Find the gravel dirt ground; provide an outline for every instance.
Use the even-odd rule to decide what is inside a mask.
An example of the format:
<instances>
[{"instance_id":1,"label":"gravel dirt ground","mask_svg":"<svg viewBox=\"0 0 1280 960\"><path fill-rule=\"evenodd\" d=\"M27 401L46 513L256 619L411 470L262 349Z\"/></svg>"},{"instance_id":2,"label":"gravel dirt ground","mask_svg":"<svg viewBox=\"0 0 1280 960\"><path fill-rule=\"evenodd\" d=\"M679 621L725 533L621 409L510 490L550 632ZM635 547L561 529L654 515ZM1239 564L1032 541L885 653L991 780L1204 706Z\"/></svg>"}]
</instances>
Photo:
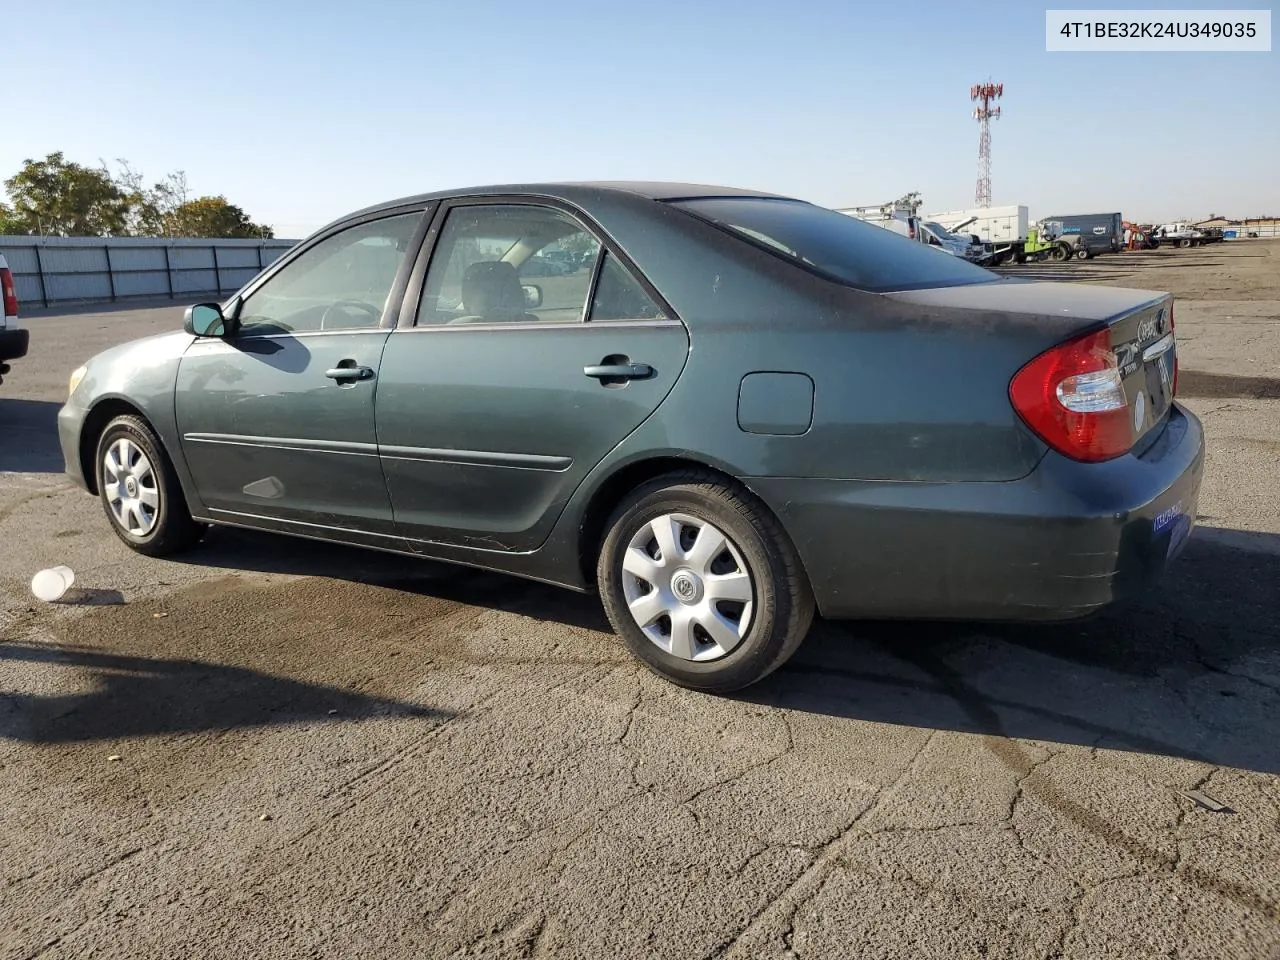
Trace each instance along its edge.
<instances>
[{"instance_id":1,"label":"gravel dirt ground","mask_svg":"<svg viewBox=\"0 0 1280 960\"><path fill-rule=\"evenodd\" d=\"M791 665L741 697L715 698L675 689L639 668L610 633L595 600L503 577L335 547L221 530L180 561L133 556L111 535L98 503L64 480L52 424L70 369L103 346L179 324L181 307L94 308L28 317L33 346L0 391L0 957L508 957L1247 958L1280 958L1280 242L1255 241L1021 269L1024 274L1174 291L1184 400L1205 419L1210 452L1198 530L1166 582L1146 599L1083 624L1031 628L902 624L818 624ZM78 571L70 603L40 604L27 589L32 572L58 562ZM1192 789L1229 808L1210 810L1181 794Z\"/></svg>"}]
</instances>

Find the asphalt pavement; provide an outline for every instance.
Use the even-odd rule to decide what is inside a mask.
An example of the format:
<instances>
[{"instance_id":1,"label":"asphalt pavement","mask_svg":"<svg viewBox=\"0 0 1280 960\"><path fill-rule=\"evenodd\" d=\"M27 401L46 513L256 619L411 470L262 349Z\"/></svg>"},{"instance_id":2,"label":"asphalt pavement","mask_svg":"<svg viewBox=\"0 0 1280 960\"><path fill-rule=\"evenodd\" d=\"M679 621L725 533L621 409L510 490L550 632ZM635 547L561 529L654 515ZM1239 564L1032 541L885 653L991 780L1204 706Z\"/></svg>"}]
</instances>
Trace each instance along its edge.
<instances>
[{"instance_id":1,"label":"asphalt pavement","mask_svg":"<svg viewBox=\"0 0 1280 960\"><path fill-rule=\"evenodd\" d=\"M0 388L0 854L0 957L485 957L1280 958L1280 286L1280 243L1247 243L1053 266L1072 280L1175 290L1183 399L1204 418L1210 449L1199 524L1182 558L1150 596L1081 624L1036 627L820 622L788 668L739 696L719 698L679 690L642 670L609 631L596 600L497 575L338 547L221 529L184 557L156 561L130 553L110 532L100 504L65 480L52 425L71 369L101 347L179 325L182 305L95 308L27 316L33 347ZM27 587L34 571L60 562L78 576L68 603L41 604Z\"/></svg>"}]
</instances>

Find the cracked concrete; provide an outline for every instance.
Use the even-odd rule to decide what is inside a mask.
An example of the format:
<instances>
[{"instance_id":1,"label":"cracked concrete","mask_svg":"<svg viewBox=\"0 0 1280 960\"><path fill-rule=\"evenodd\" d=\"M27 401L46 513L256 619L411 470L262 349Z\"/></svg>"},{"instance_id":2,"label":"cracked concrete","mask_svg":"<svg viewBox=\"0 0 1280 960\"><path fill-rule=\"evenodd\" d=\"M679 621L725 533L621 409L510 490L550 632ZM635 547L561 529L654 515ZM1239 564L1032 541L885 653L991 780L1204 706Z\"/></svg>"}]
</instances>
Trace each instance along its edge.
<instances>
[{"instance_id":1,"label":"cracked concrete","mask_svg":"<svg viewBox=\"0 0 1280 960\"><path fill-rule=\"evenodd\" d=\"M1210 458L1198 532L1160 590L1089 622L1058 626L819 624L791 665L739 697L706 697L668 686L639 667L610 633L594 600L531 584L414 561L221 530L181 562L132 556L107 531L97 501L71 492L50 466L55 450L5 451L0 486L0 532L17 548L0 557L0 958L125 957L847 958L1276 958L1280 953L1280 477L1274 469L1280 406L1257 381L1280 377L1279 243L1197 251L1187 270L1168 270L1177 256L1090 261L1078 271L1103 283L1121 262L1130 286L1178 285L1182 369L1202 372L1187 402L1206 415ZM34 319L32 356L5 383L0 415L22 418L38 448L71 364L108 342L174 325L173 309ZM32 571L57 561L74 566L84 603L40 606L26 589ZM1231 807L1230 815L1203 810L1180 792L1195 787ZM1257 300L1196 299L1250 281Z\"/></svg>"}]
</instances>

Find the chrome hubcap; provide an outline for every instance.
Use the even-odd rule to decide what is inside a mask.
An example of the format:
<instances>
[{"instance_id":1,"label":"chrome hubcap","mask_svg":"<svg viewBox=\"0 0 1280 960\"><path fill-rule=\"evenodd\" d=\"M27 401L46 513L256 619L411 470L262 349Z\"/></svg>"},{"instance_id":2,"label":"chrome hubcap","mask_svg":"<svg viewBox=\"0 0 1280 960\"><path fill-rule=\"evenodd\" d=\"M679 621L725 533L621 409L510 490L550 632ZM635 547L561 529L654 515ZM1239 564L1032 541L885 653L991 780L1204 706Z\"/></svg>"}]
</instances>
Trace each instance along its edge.
<instances>
[{"instance_id":1,"label":"chrome hubcap","mask_svg":"<svg viewBox=\"0 0 1280 960\"><path fill-rule=\"evenodd\" d=\"M665 652L685 660L706 661L725 656L740 644L750 627L755 594L750 573L738 548L723 532L704 520L686 514L666 514L648 522L632 537L622 558L623 593L632 617L648 639Z\"/></svg>"},{"instance_id":2,"label":"chrome hubcap","mask_svg":"<svg viewBox=\"0 0 1280 960\"><path fill-rule=\"evenodd\" d=\"M134 536L146 536L157 523L160 498L153 466L140 448L126 437L113 442L105 453L102 464L102 487L116 524Z\"/></svg>"}]
</instances>

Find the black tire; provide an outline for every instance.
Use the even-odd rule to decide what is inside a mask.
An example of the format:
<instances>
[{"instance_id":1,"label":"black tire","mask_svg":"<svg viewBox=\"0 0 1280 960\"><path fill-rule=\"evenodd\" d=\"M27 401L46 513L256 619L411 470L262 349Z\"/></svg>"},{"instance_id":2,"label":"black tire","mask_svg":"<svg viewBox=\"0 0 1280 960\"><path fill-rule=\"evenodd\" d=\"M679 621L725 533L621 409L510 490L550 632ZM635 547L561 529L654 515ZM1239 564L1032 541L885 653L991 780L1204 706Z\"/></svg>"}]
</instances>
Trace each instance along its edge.
<instances>
[{"instance_id":1,"label":"black tire","mask_svg":"<svg viewBox=\"0 0 1280 960\"><path fill-rule=\"evenodd\" d=\"M203 537L205 526L193 520L172 464L154 432L142 417L122 414L109 422L99 437L94 462L100 499L112 529L125 544L135 551L150 556L162 556L175 553L193 546ZM105 464L108 451L122 440L129 442L146 457L152 468L147 480L135 481L139 490L154 490L157 501L152 525L142 533L126 529L117 518L109 492L110 479Z\"/></svg>"},{"instance_id":2,"label":"black tire","mask_svg":"<svg viewBox=\"0 0 1280 960\"><path fill-rule=\"evenodd\" d=\"M1091 258L1091 252L1086 248L1083 247L1076 250L1075 254L1075 258L1083 261Z\"/></svg>"},{"instance_id":3,"label":"black tire","mask_svg":"<svg viewBox=\"0 0 1280 960\"><path fill-rule=\"evenodd\" d=\"M597 583L606 615L631 652L655 673L680 686L715 693L726 693L751 685L778 669L796 652L811 626L815 613L814 597L794 547L770 512L746 491L717 475L695 470L661 476L639 486L618 506L609 521L597 564ZM676 656L649 639L629 610L624 590L623 558L633 538L654 519L670 514L684 514L717 528L738 553L754 591L751 617L745 636L726 654L710 660L696 661ZM720 559L733 559L723 552Z\"/></svg>"},{"instance_id":4,"label":"black tire","mask_svg":"<svg viewBox=\"0 0 1280 960\"><path fill-rule=\"evenodd\" d=\"M1059 244L1054 247L1048 254L1050 260L1054 262L1065 262L1069 256L1069 250L1065 245Z\"/></svg>"}]
</instances>

